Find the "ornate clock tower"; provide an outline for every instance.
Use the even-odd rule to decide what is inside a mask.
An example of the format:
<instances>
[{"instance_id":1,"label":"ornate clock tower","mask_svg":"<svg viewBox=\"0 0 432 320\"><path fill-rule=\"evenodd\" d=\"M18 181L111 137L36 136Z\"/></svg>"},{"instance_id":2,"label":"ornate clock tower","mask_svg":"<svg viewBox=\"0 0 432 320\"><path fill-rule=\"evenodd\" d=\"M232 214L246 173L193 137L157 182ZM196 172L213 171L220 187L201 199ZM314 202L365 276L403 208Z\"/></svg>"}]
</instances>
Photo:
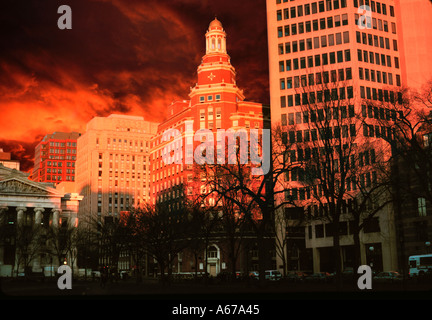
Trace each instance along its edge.
<instances>
[{"instance_id":1,"label":"ornate clock tower","mask_svg":"<svg viewBox=\"0 0 432 320\"><path fill-rule=\"evenodd\" d=\"M235 68L231 65L229 55L227 54L226 35L221 23L216 17L210 24L207 33L205 34L206 42L206 54L203 56L202 61L197 70L198 76L198 81L191 91L189 95L191 99L191 106L202 104L212 104L220 102L229 103L235 103L244 100L243 92L237 87L235 78L236 76Z\"/></svg>"}]
</instances>

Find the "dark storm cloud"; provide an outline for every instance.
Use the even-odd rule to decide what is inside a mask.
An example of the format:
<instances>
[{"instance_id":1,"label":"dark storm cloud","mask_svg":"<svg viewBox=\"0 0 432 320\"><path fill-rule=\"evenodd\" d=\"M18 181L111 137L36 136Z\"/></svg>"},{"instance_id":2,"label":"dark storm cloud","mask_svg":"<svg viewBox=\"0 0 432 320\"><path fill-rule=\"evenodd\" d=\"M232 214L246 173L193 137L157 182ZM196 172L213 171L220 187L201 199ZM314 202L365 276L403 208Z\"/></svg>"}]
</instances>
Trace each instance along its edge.
<instances>
[{"instance_id":1,"label":"dark storm cloud","mask_svg":"<svg viewBox=\"0 0 432 320\"><path fill-rule=\"evenodd\" d=\"M94 116L106 116L112 113L124 113L144 116L148 120L163 120L165 108L173 100L188 99L189 89L196 83L196 69L205 51L204 35L210 22L216 16L221 20L228 35L227 44L232 63L238 72L237 83L243 89L248 100L268 103L268 84L265 1L225 0L221 1L179 0L170 1L136 0L72 0L61 2L72 7L72 30L58 30L57 25L59 2L54 0L36 1L17 1L3 0L0 5L0 73L0 145L6 151L15 150L14 156L26 159L22 167L27 170L33 156L35 142L46 134L56 131L83 131L87 122Z\"/></svg>"}]
</instances>

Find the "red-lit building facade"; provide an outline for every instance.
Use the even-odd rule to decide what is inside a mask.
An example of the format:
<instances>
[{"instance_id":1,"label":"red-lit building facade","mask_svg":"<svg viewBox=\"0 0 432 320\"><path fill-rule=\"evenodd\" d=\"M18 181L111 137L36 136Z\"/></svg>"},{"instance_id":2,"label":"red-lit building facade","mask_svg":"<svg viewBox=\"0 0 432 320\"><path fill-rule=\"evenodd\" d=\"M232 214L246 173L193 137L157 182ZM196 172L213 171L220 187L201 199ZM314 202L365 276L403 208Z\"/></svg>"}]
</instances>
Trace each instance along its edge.
<instances>
[{"instance_id":1,"label":"red-lit building facade","mask_svg":"<svg viewBox=\"0 0 432 320\"><path fill-rule=\"evenodd\" d=\"M206 52L197 70L198 79L196 84L191 89L188 100L174 102L169 106L167 119L160 124L151 144L152 148L151 155L151 192L153 203L164 203L171 212L182 209L185 204L185 198L193 199L209 191L205 189L205 178L201 177L194 158L194 152L202 141L194 137L194 133L201 129L209 129L214 135L215 155L217 151L217 129L262 129L267 120L269 124L268 108L259 103L245 101L245 97L242 90L237 86L235 69L231 64L230 57L227 52L226 34L219 20L214 19L210 24L205 36L206 46ZM207 273L214 276L224 271L229 271L228 261L221 241L212 241L207 249L203 249L199 265L195 266L194 258L186 252L181 253L173 271L178 273L195 271L204 272L204 258L207 253L208 259ZM215 206L216 199L210 195L205 200L204 206ZM163 136L170 130L175 133L168 138ZM166 156L170 157L172 161L168 162ZM241 268L241 260L237 265ZM249 270L253 270L253 266L249 266Z\"/></svg>"},{"instance_id":2,"label":"red-lit building facade","mask_svg":"<svg viewBox=\"0 0 432 320\"><path fill-rule=\"evenodd\" d=\"M75 132L66 133L64 132L55 132L51 134L47 134L35 148L35 157L34 168L31 177L32 180L38 182L48 182L56 184L64 181L69 182L75 181L75 163L77 156L77 139L82 134Z\"/></svg>"}]
</instances>

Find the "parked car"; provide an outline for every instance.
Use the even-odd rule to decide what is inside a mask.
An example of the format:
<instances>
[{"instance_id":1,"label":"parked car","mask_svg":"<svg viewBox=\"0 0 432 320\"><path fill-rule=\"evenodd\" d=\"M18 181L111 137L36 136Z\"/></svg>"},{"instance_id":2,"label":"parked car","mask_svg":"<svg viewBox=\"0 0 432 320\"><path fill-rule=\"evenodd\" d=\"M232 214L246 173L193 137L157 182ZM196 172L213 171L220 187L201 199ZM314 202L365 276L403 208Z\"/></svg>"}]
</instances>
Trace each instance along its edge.
<instances>
[{"instance_id":1,"label":"parked car","mask_svg":"<svg viewBox=\"0 0 432 320\"><path fill-rule=\"evenodd\" d=\"M330 282L332 281L334 276L331 274L327 272L317 272L319 273L314 273L305 277L305 281L308 282L318 282L323 283Z\"/></svg>"},{"instance_id":2,"label":"parked car","mask_svg":"<svg viewBox=\"0 0 432 320\"><path fill-rule=\"evenodd\" d=\"M120 279L125 280L127 280L128 279L130 275L129 271L121 271L119 275L120 277Z\"/></svg>"},{"instance_id":3,"label":"parked car","mask_svg":"<svg viewBox=\"0 0 432 320\"><path fill-rule=\"evenodd\" d=\"M255 271L250 271L248 275L250 279L257 280L259 279L259 272Z\"/></svg>"},{"instance_id":4,"label":"parked car","mask_svg":"<svg viewBox=\"0 0 432 320\"><path fill-rule=\"evenodd\" d=\"M377 275L373 277L373 281L375 282L386 283L392 283L403 280L402 279L402 276L397 272L393 271L390 271L386 272L381 272L377 274Z\"/></svg>"},{"instance_id":5,"label":"parked car","mask_svg":"<svg viewBox=\"0 0 432 320\"><path fill-rule=\"evenodd\" d=\"M282 277L281 273L277 270L266 270L265 273L265 278L266 280L277 281L281 279Z\"/></svg>"},{"instance_id":6,"label":"parked car","mask_svg":"<svg viewBox=\"0 0 432 320\"><path fill-rule=\"evenodd\" d=\"M300 282L304 281L304 280L307 275L307 274L303 272L299 272L293 271L292 272L288 272L288 273L285 277L286 280L290 282Z\"/></svg>"}]
</instances>

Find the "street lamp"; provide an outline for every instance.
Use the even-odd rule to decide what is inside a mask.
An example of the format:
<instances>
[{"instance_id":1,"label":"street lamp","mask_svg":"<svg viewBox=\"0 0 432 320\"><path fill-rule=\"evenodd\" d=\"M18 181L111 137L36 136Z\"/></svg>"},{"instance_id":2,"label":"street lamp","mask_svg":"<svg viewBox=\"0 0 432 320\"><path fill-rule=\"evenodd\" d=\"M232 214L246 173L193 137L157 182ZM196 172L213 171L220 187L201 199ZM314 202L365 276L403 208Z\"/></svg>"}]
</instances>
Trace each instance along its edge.
<instances>
[{"instance_id":1,"label":"street lamp","mask_svg":"<svg viewBox=\"0 0 432 320\"><path fill-rule=\"evenodd\" d=\"M430 252L430 248L431 242L430 241L426 241L425 243L426 249L426 253L429 253Z\"/></svg>"},{"instance_id":2,"label":"street lamp","mask_svg":"<svg viewBox=\"0 0 432 320\"><path fill-rule=\"evenodd\" d=\"M370 255L370 267L373 268L373 255L374 247L372 246L369 247Z\"/></svg>"}]
</instances>

